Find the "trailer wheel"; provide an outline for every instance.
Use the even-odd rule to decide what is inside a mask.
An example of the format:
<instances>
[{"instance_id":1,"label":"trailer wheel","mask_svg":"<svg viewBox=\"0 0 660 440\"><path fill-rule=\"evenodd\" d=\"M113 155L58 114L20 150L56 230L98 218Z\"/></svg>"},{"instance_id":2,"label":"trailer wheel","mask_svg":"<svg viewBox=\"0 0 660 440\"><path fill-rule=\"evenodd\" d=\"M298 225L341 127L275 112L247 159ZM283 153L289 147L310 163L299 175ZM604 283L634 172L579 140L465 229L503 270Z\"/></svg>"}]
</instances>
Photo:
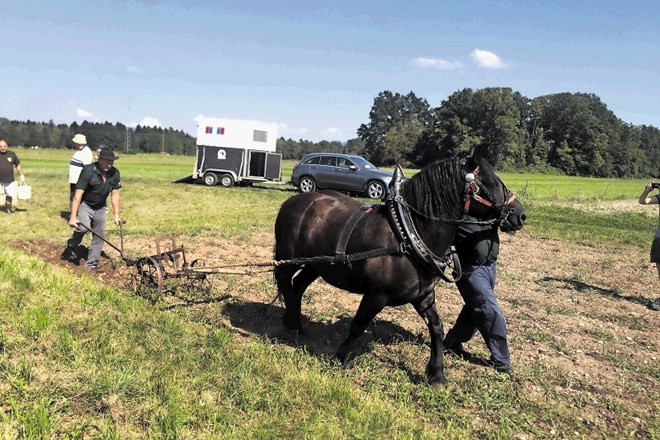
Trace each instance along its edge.
<instances>
[{"instance_id":1,"label":"trailer wheel","mask_svg":"<svg viewBox=\"0 0 660 440\"><path fill-rule=\"evenodd\" d=\"M304 193L313 192L316 188L316 184L315 180L311 177L307 176L305 176L300 179L299 184L298 186L301 192Z\"/></svg>"},{"instance_id":2,"label":"trailer wheel","mask_svg":"<svg viewBox=\"0 0 660 440\"><path fill-rule=\"evenodd\" d=\"M208 186L213 186L217 184L218 183L218 179L217 175L211 172L207 172L204 176L204 183Z\"/></svg>"},{"instance_id":3,"label":"trailer wheel","mask_svg":"<svg viewBox=\"0 0 660 440\"><path fill-rule=\"evenodd\" d=\"M228 173L224 173L220 178L220 184L224 187L230 187L234 185L234 179L232 175Z\"/></svg>"}]
</instances>

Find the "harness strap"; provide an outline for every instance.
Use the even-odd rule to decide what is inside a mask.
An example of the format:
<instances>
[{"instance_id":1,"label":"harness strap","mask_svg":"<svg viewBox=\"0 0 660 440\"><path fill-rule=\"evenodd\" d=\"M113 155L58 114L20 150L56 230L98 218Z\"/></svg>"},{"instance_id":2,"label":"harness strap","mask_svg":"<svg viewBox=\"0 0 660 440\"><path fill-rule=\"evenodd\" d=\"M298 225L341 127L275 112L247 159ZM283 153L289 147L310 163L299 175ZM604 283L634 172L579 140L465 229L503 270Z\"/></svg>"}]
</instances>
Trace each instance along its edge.
<instances>
[{"instance_id":1,"label":"harness strap","mask_svg":"<svg viewBox=\"0 0 660 440\"><path fill-rule=\"evenodd\" d=\"M409 254L417 258L426 268L446 281L453 283L461 277L461 266L454 246L450 246L443 258L437 257L426 245L419 234L416 228L410 212L409 206L403 199L400 193L401 186L405 180L401 169L397 165L390 186L390 190L386 199L386 205L392 224L393 229L403 248L409 250ZM451 278L445 274L444 269L449 266L453 267Z\"/></svg>"},{"instance_id":2,"label":"harness strap","mask_svg":"<svg viewBox=\"0 0 660 440\"><path fill-rule=\"evenodd\" d=\"M360 207L351 217L345 226L336 247L334 261L337 262L345 262L350 264L350 260L346 256L346 250L348 242L356 226L365 214L370 213L374 205L366 204Z\"/></svg>"}]
</instances>

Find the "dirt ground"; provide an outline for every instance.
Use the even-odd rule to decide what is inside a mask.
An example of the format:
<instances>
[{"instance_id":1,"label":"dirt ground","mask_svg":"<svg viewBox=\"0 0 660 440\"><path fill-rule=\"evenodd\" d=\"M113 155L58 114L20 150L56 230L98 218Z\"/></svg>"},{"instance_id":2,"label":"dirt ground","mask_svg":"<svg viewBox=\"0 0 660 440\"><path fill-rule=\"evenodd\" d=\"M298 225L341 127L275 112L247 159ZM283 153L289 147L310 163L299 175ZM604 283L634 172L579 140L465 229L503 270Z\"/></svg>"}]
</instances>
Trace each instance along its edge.
<instances>
[{"instance_id":1,"label":"dirt ground","mask_svg":"<svg viewBox=\"0 0 660 440\"><path fill-rule=\"evenodd\" d=\"M523 232L512 237L503 233L496 291L509 328L513 366L528 394L543 396L548 391L528 379L534 366L540 365L555 372L556 394L569 402L577 396L590 396L580 414L595 423L645 424L644 420L622 420L632 412L645 419L658 412L658 403L650 400L660 387L657 371L660 343L659 312L650 309L647 304L660 296L660 282L646 252L592 247L529 237ZM359 297L336 289L318 280L310 287L303 302L305 333L295 339L283 329L280 321L282 310L268 268L252 268L255 272L248 275L214 275L212 292L203 298L184 301L176 295L164 297L157 305L165 308L184 307L189 316L212 325L225 326L244 336L261 335L294 347L304 346L311 355L330 355L338 348L348 331L351 318L357 308ZM422 342L428 339L426 326L411 306L386 309L370 327L364 339L364 350L371 350L394 368L405 368L414 381L422 381L428 353L411 353L404 342ZM184 236L187 259L204 258L207 268L271 261L273 237L265 234L246 242L227 243L205 237L203 242ZM113 249L106 247L99 271L91 275L121 288L130 288L130 279L136 268L124 264ZM438 308L448 330L458 314L462 303L454 286L440 282L436 288ZM88 273L83 267L60 260L61 244L18 242L14 246L75 272ZM448 380L472 374L490 374L485 368L449 358L446 363ZM130 243L125 255L136 257L156 254L155 243L137 240ZM481 339L476 337L466 345L469 350L486 357L486 350ZM606 409L603 399L615 400L624 411ZM229 268L243 273L245 268Z\"/></svg>"}]
</instances>

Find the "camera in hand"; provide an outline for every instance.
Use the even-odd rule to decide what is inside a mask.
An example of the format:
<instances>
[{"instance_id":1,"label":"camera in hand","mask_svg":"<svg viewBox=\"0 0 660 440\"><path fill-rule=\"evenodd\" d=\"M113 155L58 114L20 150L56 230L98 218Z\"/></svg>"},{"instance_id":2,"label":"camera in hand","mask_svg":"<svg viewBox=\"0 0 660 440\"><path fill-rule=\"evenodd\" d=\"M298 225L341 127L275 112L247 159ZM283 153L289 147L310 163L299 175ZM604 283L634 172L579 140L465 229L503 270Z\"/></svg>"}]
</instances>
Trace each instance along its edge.
<instances>
[{"instance_id":1,"label":"camera in hand","mask_svg":"<svg viewBox=\"0 0 660 440\"><path fill-rule=\"evenodd\" d=\"M660 187L660 182L652 182L652 188L657 189L659 189Z\"/></svg>"}]
</instances>

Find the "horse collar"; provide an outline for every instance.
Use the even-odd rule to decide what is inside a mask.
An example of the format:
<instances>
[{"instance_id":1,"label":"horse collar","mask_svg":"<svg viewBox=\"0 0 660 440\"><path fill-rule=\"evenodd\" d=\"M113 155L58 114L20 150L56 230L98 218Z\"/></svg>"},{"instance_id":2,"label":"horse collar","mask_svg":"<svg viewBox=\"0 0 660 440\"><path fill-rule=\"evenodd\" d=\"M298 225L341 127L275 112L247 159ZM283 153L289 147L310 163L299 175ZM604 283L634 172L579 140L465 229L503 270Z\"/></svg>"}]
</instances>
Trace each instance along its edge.
<instances>
[{"instance_id":1,"label":"horse collar","mask_svg":"<svg viewBox=\"0 0 660 440\"><path fill-rule=\"evenodd\" d=\"M398 164L395 169L386 200L386 207L391 222L391 226L398 240L405 251L413 256L435 275L439 276L448 282L455 282L461 277L461 267L454 246L450 246L444 258L437 257L426 245L417 231L408 207L400 193L401 188L406 179ZM448 277L443 270L449 266L453 266L452 277Z\"/></svg>"}]
</instances>

